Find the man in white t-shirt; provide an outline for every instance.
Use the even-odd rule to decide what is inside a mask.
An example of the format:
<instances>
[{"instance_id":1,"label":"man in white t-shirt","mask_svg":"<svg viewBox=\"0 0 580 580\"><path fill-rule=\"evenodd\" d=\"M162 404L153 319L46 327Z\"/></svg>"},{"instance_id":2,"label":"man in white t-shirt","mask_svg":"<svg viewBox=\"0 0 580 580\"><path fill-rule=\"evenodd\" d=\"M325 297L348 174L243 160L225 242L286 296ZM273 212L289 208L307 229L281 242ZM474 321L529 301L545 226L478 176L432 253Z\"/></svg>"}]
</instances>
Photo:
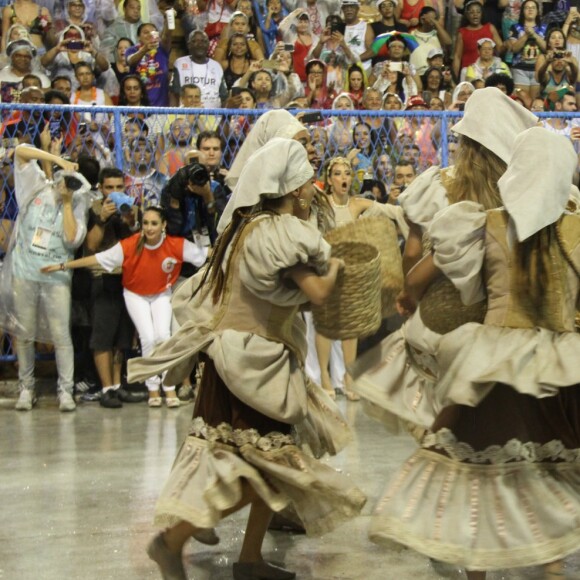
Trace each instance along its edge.
<instances>
[{"instance_id":1,"label":"man in white t-shirt","mask_svg":"<svg viewBox=\"0 0 580 580\"><path fill-rule=\"evenodd\" d=\"M170 95L170 106L179 106L180 87L187 84L194 84L201 89L201 98L204 108L221 108L223 102L227 97L227 89L223 76L223 69L218 62L208 57L209 39L205 32L196 29L190 35L188 39L189 56L181 57L175 60L173 71L173 80Z\"/></svg>"},{"instance_id":2,"label":"man in white t-shirt","mask_svg":"<svg viewBox=\"0 0 580 580\"><path fill-rule=\"evenodd\" d=\"M367 22L359 18L360 3L359 0L342 0L341 5L345 26L344 39L350 50L358 57L364 53L366 49L367 36L371 33L366 31L368 26ZM370 58L366 61L363 61L366 70L370 67Z\"/></svg>"}]
</instances>

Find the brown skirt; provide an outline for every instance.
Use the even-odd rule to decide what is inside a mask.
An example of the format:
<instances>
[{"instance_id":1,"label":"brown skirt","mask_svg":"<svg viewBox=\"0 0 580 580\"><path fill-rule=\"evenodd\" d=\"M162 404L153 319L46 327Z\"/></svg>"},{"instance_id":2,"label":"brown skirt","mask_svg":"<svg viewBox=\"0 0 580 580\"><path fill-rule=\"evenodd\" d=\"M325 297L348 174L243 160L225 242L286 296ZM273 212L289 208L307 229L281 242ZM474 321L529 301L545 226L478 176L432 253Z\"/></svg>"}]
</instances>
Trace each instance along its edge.
<instances>
[{"instance_id":1,"label":"brown skirt","mask_svg":"<svg viewBox=\"0 0 580 580\"><path fill-rule=\"evenodd\" d=\"M254 429L262 435L274 432L289 434L291 426L287 424L274 420L259 412L243 402L231 393L216 371L213 361L205 355L201 355L204 365L201 382L193 412L193 419L200 416L208 426L216 427L225 422L234 429Z\"/></svg>"}]
</instances>

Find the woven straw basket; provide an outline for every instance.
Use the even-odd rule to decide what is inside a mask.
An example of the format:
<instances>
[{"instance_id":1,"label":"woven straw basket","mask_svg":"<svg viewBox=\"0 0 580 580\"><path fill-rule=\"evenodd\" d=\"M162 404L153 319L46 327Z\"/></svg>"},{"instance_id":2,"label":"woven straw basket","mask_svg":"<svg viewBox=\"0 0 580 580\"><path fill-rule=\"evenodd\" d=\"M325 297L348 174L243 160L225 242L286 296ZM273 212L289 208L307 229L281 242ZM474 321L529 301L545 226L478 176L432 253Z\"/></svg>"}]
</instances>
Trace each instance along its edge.
<instances>
[{"instance_id":1,"label":"woven straw basket","mask_svg":"<svg viewBox=\"0 0 580 580\"><path fill-rule=\"evenodd\" d=\"M315 327L320 334L334 340L358 338L375 333L380 326L381 317L380 261L378 251L371 245L358 242L342 242L332 246L332 257L344 259L345 267L338 273L337 282L327 302L322 306L313 306L312 310Z\"/></svg>"},{"instance_id":2,"label":"woven straw basket","mask_svg":"<svg viewBox=\"0 0 580 580\"><path fill-rule=\"evenodd\" d=\"M435 332L442 334L449 332L468 322L474 322L483 323L487 307L485 300L472 305L467 306L462 303L459 292L447 278L441 278L431 284L421 299L420 306L420 316L426 327Z\"/></svg>"},{"instance_id":3,"label":"woven straw basket","mask_svg":"<svg viewBox=\"0 0 580 580\"><path fill-rule=\"evenodd\" d=\"M396 311L396 297L402 289L404 280L402 268L402 259L397 237L396 228L392 220L385 216L380 215L366 218L362 217L351 223L332 230L325 236L328 242L333 246L338 243L350 241L370 244L378 250L380 259L382 316L384 318L393 315Z\"/></svg>"}]
</instances>

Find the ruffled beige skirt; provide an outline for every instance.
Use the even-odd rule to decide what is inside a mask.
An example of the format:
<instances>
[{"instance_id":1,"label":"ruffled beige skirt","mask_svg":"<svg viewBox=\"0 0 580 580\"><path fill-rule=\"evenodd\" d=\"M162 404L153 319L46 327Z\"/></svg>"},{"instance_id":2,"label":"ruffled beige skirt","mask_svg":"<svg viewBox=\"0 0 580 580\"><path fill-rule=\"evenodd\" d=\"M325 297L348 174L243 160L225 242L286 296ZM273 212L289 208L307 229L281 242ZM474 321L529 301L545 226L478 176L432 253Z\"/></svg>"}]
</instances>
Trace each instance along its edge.
<instances>
[{"instance_id":1,"label":"ruffled beige skirt","mask_svg":"<svg viewBox=\"0 0 580 580\"><path fill-rule=\"evenodd\" d=\"M414 454L404 465L386 491L379 503L372 519L369 536L373 542L392 548L398 544L407 546L432 558L474 570L490 570L539 565L558 560L578 550L580 545L580 463L506 463L492 466L462 463L423 449Z\"/></svg>"},{"instance_id":2,"label":"ruffled beige skirt","mask_svg":"<svg viewBox=\"0 0 580 580\"><path fill-rule=\"evenodd\" d=\"M432 432L423 439L422 446L398 471L379 502L372 519L370 536L373 541L391 545L393 541L413 548L427 556L475 570L491 570L544 564L564 557L580 548L580 387L574 386L561 390L556 396L540 399L519 393L509 386L498 383L476 408L459 405L448 407L438 416Z\"/></svg>"},{"instance_id":3,"label":"ruffled beige skirt","mask_svg":"<svg viewBox=\"0 0 580 580\"><path fill-rule=\"evenodd\" d=\"M242 496L244 482L248 483L274 512L292 505L309 535L322 535L359 514L366 501L364 494L345 476L315 458L313 454L334 453L341 449L350 439L348 427L332 403L316 386L308 385L308 412L305 420L296 428L263 415L233 395L218 375L211 359L207 359L190 431L176 459L171 473L158 501L154 523L162 527L171 526L183 520L201 528L214 527L221 520L222 512L238 504Z\"/></svg>"},{"instance_id":4,"label":"ruffled beige skirt","mask_svg":"<svg viewBox=\"0 0 580 580\"><path fill-rule=\"evenodd\" d=\"M412 425L426 430L431 427L436 417L433 400L433 391L438 372L434 356L437 352L441 336L424 326L419 309L400 329L387 337L357 360L351 370L354 381L353 390L363 397L367 405L365 409L369 415L383 423L387 430L395 434L407 431Z\"/></svg>"}]
</instances>

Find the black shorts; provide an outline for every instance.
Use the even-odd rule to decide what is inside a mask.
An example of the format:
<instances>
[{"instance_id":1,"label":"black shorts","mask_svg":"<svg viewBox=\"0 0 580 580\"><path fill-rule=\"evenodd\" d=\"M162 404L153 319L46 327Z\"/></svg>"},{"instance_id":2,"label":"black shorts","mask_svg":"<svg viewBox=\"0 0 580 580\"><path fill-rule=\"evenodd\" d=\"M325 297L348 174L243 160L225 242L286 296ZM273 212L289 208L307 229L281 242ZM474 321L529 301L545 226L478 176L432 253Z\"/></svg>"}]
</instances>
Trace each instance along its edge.
<instances>
[{"instance_id":1,"label":"black shorts","mask_svg":"<svg viewBox=\"0 0 580 580\"><path fill-rule=\"evenodd\" d=\"M124 302L121 275L104 274L93 279L91 295L92 299L92 331L90 341L90 349L98 351L123 350L130 349L132 346L135 329Z\"/></svg>"}]
</instances>

